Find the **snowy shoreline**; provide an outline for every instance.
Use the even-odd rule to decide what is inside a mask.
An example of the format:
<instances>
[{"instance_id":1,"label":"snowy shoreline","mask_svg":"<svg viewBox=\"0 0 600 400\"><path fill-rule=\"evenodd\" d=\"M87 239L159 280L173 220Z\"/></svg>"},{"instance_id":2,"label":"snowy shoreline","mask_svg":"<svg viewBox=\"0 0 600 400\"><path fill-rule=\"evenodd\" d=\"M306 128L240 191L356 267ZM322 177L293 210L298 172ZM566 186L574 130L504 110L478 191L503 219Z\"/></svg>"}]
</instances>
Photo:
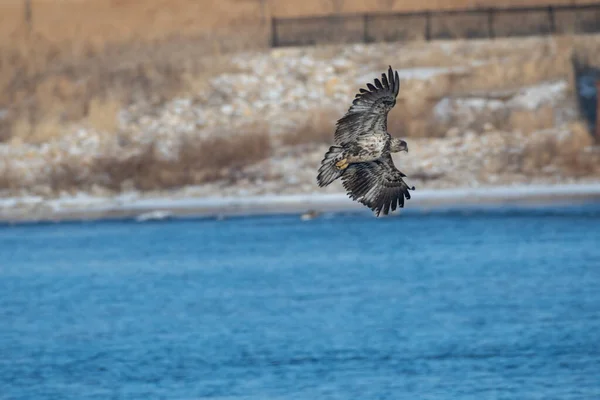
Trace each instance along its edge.
<instances>
[{"instance_id":1,"label":"snowy shoreline","mask_svg":"<svg viewBox=\"0 0 600 400\"><path fill-rule=\"evenodd\" d=\"M9 223L26 222L89 220L116 218L135 218L139 221L163 219L174 217L221 217L239 215L285 214L303 214L311 211L322 212L360 211L369 212L367 208L360 204L352 201L343 193L332 194L307 194L273 195L238 197L141 197L126 194L111 198L82 195L49 200L36 197L0 199L0 221ZM600 201L600 182L594 183L559 185L531 185L419 190L412 192L413 198L407 202L405 210L416 210L455 207L469 207L481 205L506 205L567 203L573 201Z\"/></svg>"}]
</instances>

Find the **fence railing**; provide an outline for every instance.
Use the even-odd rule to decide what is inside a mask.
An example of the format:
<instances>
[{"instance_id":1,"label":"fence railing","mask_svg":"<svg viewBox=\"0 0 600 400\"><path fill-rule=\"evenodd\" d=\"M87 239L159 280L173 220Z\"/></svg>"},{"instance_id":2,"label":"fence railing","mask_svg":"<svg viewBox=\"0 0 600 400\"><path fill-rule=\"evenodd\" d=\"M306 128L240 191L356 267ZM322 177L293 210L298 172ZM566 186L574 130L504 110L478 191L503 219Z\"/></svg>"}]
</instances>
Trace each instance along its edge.
<instances>
[{"instance_id":1,"label":"fence railing","mask_svg":"<svg viewBox=\"0 0 600 400\"><path fill-rule=\"evenodd\" d=\"M402 12L387 13L339 14L335 15L291 18L272 18L271 31L271 43L272 47L285 46L296 46L322 44L419 40L493 38L499 37L600 32L600 3L595 4L502 8L452 10L400 13Z\"/></svg>"}]
</instances>

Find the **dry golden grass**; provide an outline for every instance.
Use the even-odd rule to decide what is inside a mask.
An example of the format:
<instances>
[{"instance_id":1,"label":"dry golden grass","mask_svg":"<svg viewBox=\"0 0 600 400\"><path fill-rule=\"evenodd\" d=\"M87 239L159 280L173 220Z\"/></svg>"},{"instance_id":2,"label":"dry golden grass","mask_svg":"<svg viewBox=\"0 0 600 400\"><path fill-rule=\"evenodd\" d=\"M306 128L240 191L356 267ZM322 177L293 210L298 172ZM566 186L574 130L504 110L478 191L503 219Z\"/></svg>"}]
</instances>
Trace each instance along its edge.
<instances>
[{"instance_id":1,"label":"dry golden grass","mask_svg":"<svg viewBox=\"0 0 600 400\"><path fill-rule=\"evenodd\" d=\"M0 143L18 135L23 140L42 140L61 125L86 119L94 126L104 129L113 128L112 107L118 104L125 105L141 99L156 104L187 91L205 87L207 77L232 67L222 63L218 54L243 49L268 47L268 20L273 15L323 14L333 12L356 12L368 10L395 11L410 10L423 7L422 3L411 1L386 2L367 0L289 2L228 0L199 2L194 0L152 0L141 2L126 0L98 1L62 0L61 5L41 0L32 0L32 18L30 26L24 20L23 0L9 0L0 4L0 107L9 109L8 118L0 119ZM470 76L439 79L428 90L429 96L470 90L491 90L508 84L516 86L567 74L570 68L568 60L576 40L564 41L562 47L551 39L534 54L524 53L521 58L512 56L508 63L491 64L475 70ZM443 52L434 52L420 60L405 60L399 55L403 65L408 66L413 62L435 65L451 64L456 59ZM468 7L472 5L468 0L439 1L426 5L433 9ZM488 55L499 58L511 53L512 48L495 49ZM464 28L464 21L451 21L440 29ZM411 131L423 131L423 124L417 121ZM475 46L479 58L486 58L480 46ZM494 5L518 5L513 0ZM540 4L541 0L529 0L528 4ZM410 114L415 115L415 107L410 105ZM590 47L599 47L590 40Z\"/></svg>"},{"instance_id":2,"label":"dry golden grass","mask_svg":"<svg viewBox=\"0 0 600 400\"><path fill-rule=\"evenodd\" d=\"M92 54L83 59L60 60L53 64L50 59L34 60L18 54L12 55L0 52L0 70L0 101L0 109L7 106L9 114L0 125L0 140L5 141L14 136L19 136L25 140L46 137L48 132L35 133L48 121L64 125L74 121L86 120L93 126L104 130L115 129L115 116L120 106L139 101L157 104L200 87L211 77L219 73L230 71L233 67L225 62L225 57L217 55L208 56L201 42L174 39L152 45L133 44L129 46L107 48L102 53Z\"/></svg>"},{"instance_id":3,"label":"dry golden grass","mask_svg":"<svg viewBox=\"0 0 600 400\"><path fill-rule=\"evenodd\" d=\"M25 115L17 119L10 127L10 136L6 136L6 140L11 139L14 141L26 142L36 144L44 143L60 137L68 132L68 126L64 123L70 120L61 120L60 113L48 113L34 120L32 120ZM118 100L109 98L92 98L87 105L83 105L87 110L82 114L80 122L94 129L112 134L116 132L118 125L118 114L121 108L121 104ZM70 110L65 106L65 111Z\"/></svg>"},{"instance_id":4,"label":"dry golden grass","mask_svg":"<svg viewBox=\"0 0 600 400\"><path fill-rule=\"evenodd\" d=\"M92 167L94 179L87 184L95 183L117 191L122 189L125 184L140 190L165 189L209 182L214 180L227 178L238 169L267 158L270 154L270 149L268 136L264 134L252 134L233 139L216 138L199 140L190 138L184 142L176 158L166 160L157 155L156 143L151 143L144 147L134 156L122 159L117 159L110 157L96 159ZM65 179L62 175L53 180L58 184L65 184L69 187L76 186L81 188L82 182L76 183L71 179ZM61 189L53 185L54 190ZM70 171L70 176L75 175Z\"/></svg>"},{"instance_id":5,"label":"dry golden grass","mask_svg":"<svg viewBox=\"0 0 600 400\"><path fill-rule=\"evenodd\" d=\"M583 123L576 122L569 126L570 134L562 138L557 136L555 132L551 131L538 133L532 139L528 140L524 148L519 152L508 152L506 170L512 169L518 172L528 175L540 175L548 166L552 166L550 174L557 170L566 175L574 177L592 176L600 171L600 153L592 148L593 141Z\"/></svg>"},{"instance_id":6,"label":"dry golden grass","mask_svg":"<svg viewBox=\"0 0 600 400\"><path fill-rule=\"evenodd\" d=\"M145 145L133 144L135 151L122 152L89 158L83 162L80 156L64 156L57 162L48 163L49 175L34 184L48 187L50 192L57 193L64 191L71 192L90 189L94 186L106 188L115 191L126 189L150 190L175 188L187 185L194 185L224 179L237 179L243 169L269 157L272 151L269 136L261 131L256 131L233 137L199 138L190 136L183 139L175 157L167 158L161 155L159 142L151 142ZM2 164L0 170L0 190L16 191L29 189L29 185L24 184L19 171L10 164Z\"/></svg>"},{"instance_id":7,"label":"dry golden grass","mask_svg":"<svg viewBox=\"0 0 600 400\"><path fill-rule=\"evenodd\" d=\"M289 132L282 135L280 139L282 145L291 146L310 144L325 144L332 143L336 126L336 122L341 116L339 111L335 110L316 110L309 113L306 121Z\"/></svg>"},{"instance_id":8,"label":"dry golden grass","mask_svg":"<svg viewBox=\"0 0 600 400\"><path fill-rule=\"evenodd\" d=\"M506 127L512 130L516 130L527 134L536 131L552 128L554 125L554 115L555 113L553 108L549 106L546 106L536 110L515 110L511 112Z\"/></svg>"},{"instance_id":9,"label":"dry golden grass","mask_svg":"<svg viewBox=\"0 0 600 400\"><path fill-rule=\"evenodd\" d=\"M434 10L443 10L498 7L498 8L509 7L542 6L564 4L592 4L595 0L574 0L568 1L560 0L479 0L475 2L471 0L430 0L426 2L413 0L399 0L393 1L387 0L320 0L286 1L270 0L270 14L279 16L292 17L306 15L319 15L335 13L385 12L400 12Z\"/></svg>"},{"instance_id":10,"label":"dry golden grass","mask_svg":"<svg viewBox=\"0 0 600 400\"><path fill-rule=\"evenodd\" d=\"M442 125L436 122L435 118L433 118L433 109L439 98L433 97L422 97L418 103L412 103L405 101L398 101L396 106L392 109L388 115L388 131L392 136L404 138L435 137L443 137L453 124L446 124Z\"/></svg>"},{"instance_id":11,"label":"dry golden grass","mask_svg":"<svg viewBox=\"0 0 600 400\"><path fill-rule=\"evenodd\" d=\"M445 97L467 98L471 97L507 100L521 88L555 80L565 80L569 83L567 94L575 100L572 58L574 54L580 54L581 61L590 65L600 65L600 42L596 36L563 36L554 38L518 39L520 47L515 49L515 40L478 41L473 44L457 42L449 58L447 54L435 51L436 44L430 45L430 49L419 60L406 58L400 63L400 68L420 65L455 66L458 61L451 56L480 60L503 60L474 67L465 72L457 71L433 76L427 80L404 80L397 103L388 116L388 130L392 135L402 137L444 137L452 127L464 125L462 120L449 120L443 123L437 122L433 112L437 103ZM467 128L480 133L487 125L506 132L517 131L527 134L536 131L555 127L555 110L550 105L534 109L522 109L512 110L508 107L478 114ZM284 139L289 144L303 144L310 141L330 143L332 129L317 122L319 118L309 120ZM339 47L332 46L319 49L317 53L320 58L331 57ZM328 111L333 113L324 120L333 121L340 117L340 112ZM407 44L402 46L420 46L424 44ZM523 42L534 43L538 46L532 46ZM504 97L500 93L507 93Z\"/></svg>"},{"instance_id":12,"label":"dry golden grass","mask_svg":"<svg viewBox=\"0 0 600 400\"><path fill-rule=\"evenodd\" d=\"M25 22L24 0L5 0L0 5L0 38L10 42L32 35L43 37L55 45L67 45L76 53L87 47L99 48L111 43L126 43L142 39L148 41L160 40L173 36L187 37L200 35L208 32L222 33L224 29L228 32L232 26L255 24L263 21L267 16L268 9L259 1L213 0L149 0L145 1L129 0L112 0L108 1L94 0L61 0L60 3L44 0L31 0L32 19L30 26Z\"/></svg>"},{"instance_id":13,"label":"dry golden grass","mask_svg":"<svg viewBox=\"0 0 600 400\"><path fill-rule=\"evenodd\" d=\"M118 126L118 114L122 107L121 101L111 98L102 99L98 98L92 98L89 104L89 109L87 113L87 121L91 127L104 132L115 132Z\"/></svg>"},{"instance_id":14,"label":"dry golden grass","mask_svg":"<svg viewBox=\"0 0 600 400\"><path fill-rule=\"evenodd\" d=\"M267 48L268 36L265 23L273 15L292 15L372 10L376 7L399 11L423 6L422 2L409 1L388 3L364 0L288 2L231 0L202 2L191 0L153 0L138 2L133 0L89 1L63 0L59 8L53 1L33 0L33 18L30 28L23 23L23 2L14 0L0 4L0 109L8 108L8 118L0 119L0 142L12 140L39 143L50 141L62 135L71 122L85 123L97 130L116 133L117 115L121 107L136 102L159 104L175 96L197 93L207 89L209 78L232 69L223 53L241 49ZM402 96L389 118L389 131L396 137L443 137L453 124L439 125L433 123L432 112L435 103L444 96L519 87L572 76L571 57L573 53L583 54L590 63L600 63L600 42L595 38L564 36L545 40L536 50L480 41L461 46L452 55L433 43L430 52L412 52L414 58L406 58L402 50L390 55L396 66L408 67L424 65L449 66L466 59L503 60L474 68L469 74L451 74L435 77L424 84L403 87ZM51 188L56 191L100 185L116 190L128 185L144 190L174 187L232 177L237 170L270 156L270 140L263 129L258 129L235 139L188 139L175 160L165 160L157 155L157 143L151 143L126 158L111 156L95 159L86 168L92 172L83 174L79 159L68 159L52 167ZM311 114L307 122L281 138L284 145L331 143L339 112L324 110ZM472 129L478 130L488 122L500 129L527 132L547 128L552 120L552 109L543 109L533 112L519 112L506 116L488 115L475 122ZM579 156L583 145L570 145L572 153L564 153L566 147L544 142L535 146L547 149L540 153L560 157L575 169L584 170L590 167L587 156ZM455 20L433 26L442 33L477 25L477 21ZM20 188L16 172L8 166L0 179L0 188ZM468 0L436 1L430 7L465 6ZM383 37L398 28L391 23L375 32ZM538 157L533 146L527 157ZM540 166L548 160L539 158L534 164ZM322 56L331 56L333 50L323 50ZM409 47L414 44L398 44L398 48Z\"/></svg>"},{"instance_id":15,"label":"dry golden grass","mask_svg":"<svg viewBox=\"0 0 600 400\"><path fill-rule=\"evenodd\" d=\"M45 118L35 123L35 125L25 118L21 118L17 120L12 129L12 140L16 141L34 143L38 144L43 143L61 136L64 134L65 126L63 125L57 120L53 118Z\"/></svg>"},{"instance_id":16,"label":"dry golden grass","mask_svg":"<svg viewBox=\"0 0 600 400\"><path fill-rule=\"evenodd\" d=\"M476 4L471 0L435 0L426 2L411 0L384 1L380 0L310 0L298 1L258 0L113 0L108 1L92 0L61 0L60 4L45 0L31 0L31 20L25 21L25 0L5 0L0 5L0 38L10 41L25 33L38 33L57 42L73 41L73 48L82 43L90 43L94 46L103 46L105 42L126 41L141 38L152 40L174 35L187 36L229 28L233 25L261 22L268 22L271 16L292 17L307 15L322 15L334 13L393 12L479 8L563 4L589 4L595 0L479 0Z\"/></svg>"},{"instance_id":17,"label":"dry golden grass","mask_svg":"<svg viewBox=\"0 0 600 400\"><path fill-rule=\"evenodd\" d=\"M446 85L451 93L455 94L474 93L483 93L491 91L497 91L515 89L525 86L534 85L540 82L569 77L572 71L570 60L573 49L580 38L575 38L563 40L556 40L552 38L538 39L544 44L534 49L514 49L511 55L504 57L502 62L493 62L473 68L468 74L454 76L452 82ZM490 60L498 59L498 55L489 54L485 59Z\"/></svg>"},{"instance_id":18,"label":"dry golden grass","mask_svg":"<svg viewBox=\"0 0 600 400\"><path fill-rule=\"evenodd\" d=\"M200 139L190 138L184 140L176 158L165 160L157 155L156 143L151 143L145 147L135 156L129 158L117 160L110 158L96 160L93 169L96 175L102 175L105 179L104 185L115 190L120 190L126 182L140 190L146 190L172 188L209 182L214 180L230 178L238 170L267 158L271 153L270 139L266 133L256 132L237 137Z\"/></svg>"},{"instance_id":19,"label":"dry golden grass","mask_svg":"<svg viewBox=\"0 0 600 400\"><path fill-rule=\"evenodd\" d=\"M32 0L32 19L29 25L24 19L24 0L9 0L0 4L0 109L8 108L8 118L0 119L0 142L25 133L23 139L47 137L47 124L61 124L87 119L94 125L107 129L114 125L111 116L115 104L126 104L142 99L156 103L167 99L186 90L191 76L196 83L211 73L228 69L220 63L220 54L241 49L264 48L268 42L265 14L268 10L259 2L230 0L202 2L191 0L154 0L142 2L127 0L95 1L62 0L60 6L54 2Z\"/></svg>"}]
</instances>

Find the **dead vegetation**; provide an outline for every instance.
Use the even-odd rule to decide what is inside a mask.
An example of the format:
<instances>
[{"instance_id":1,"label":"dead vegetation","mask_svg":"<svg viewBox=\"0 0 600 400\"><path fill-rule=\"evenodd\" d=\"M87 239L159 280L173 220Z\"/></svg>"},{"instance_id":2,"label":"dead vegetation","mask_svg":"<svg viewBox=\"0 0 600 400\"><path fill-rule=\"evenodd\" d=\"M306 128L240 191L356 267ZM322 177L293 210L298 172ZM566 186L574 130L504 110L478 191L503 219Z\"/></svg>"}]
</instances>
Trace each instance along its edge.
<instances>
[{"instance_id":1,"label":"dead vegetation","mask_svg":"<svg viewBox=\"0 0 600 400\"><path fill-rule=\"evenodd\" d=\"M7 52L0 48L0 110L5 107L7 115L0 120L0 139L4 142L15 136L25 141L38 141L48 139L51 132L59 135L66 125L75 122L83 122L99 129L109 129L114 127L118 110L123 106L135 103L145 103L159 105L177 95L184 95L202 86L211 77L233 69L224 55L217 54L207 57L206 48L193 40L176 40L144 45L118 46L99 53L52 63L53 53L49 52L40 60L18 53Z\"/></svg>"},{"instance_id":2,"label":"dead vegetation","mask_svg":"<svg viewBox=\"0 0 600 400\"><path fill-rule=\"evenodd\" d=\"M600 169L600 153L597 148L592 147L593 141L584 125L580 123L570 124L569 135L557 136L556 131L542 131L528 140L520 152L512 152L511 157L508 158L507 169L512 169L527 175L554 174L558 172L565 176L577 178L595 175Z\"/></svg>"},{"instance_id":3,"label":"dead vegetation","mask_svg":"<svg viewBox=\"0 0 600 400\"><path fill-rule=\"evenodd\" d=\"M481 10L492 7L505 8L517 5L523 7L557 5L568 3L562 0L522 0L518 2L507 0L480 0L475 3L468 0L439 0L425 3L418 1L366 0L306 0L304 1L269 1L270 11L272 15L291 17L302 15L320 15L336 13L346 13L377 12L381 13L392 12L410 12L437 9L441 10L464 9L472 7L476 4ZM572 0L567 4L588 4L594 0Z\"/></svg>"},{"instance_id":4,"label":"dead vegetation","mask_svg":"<svg viewBox=\"0 0 600 400\"><path fill-rule=\"evenodd\" d=\"M7 190L11 192L47 187L50 193L85 191L95 187L103 188L117 192L130 189L145 190L169 189L189 185L195 185L220 180L233 180L238 179L243 168L268 158L271 154L271 144L269 136L263 131L251 131L237 136L201 138L190 135L181 137L174 155L167 156L160 150L164 145L157 141L146 143L127 143L113 152L105 152L99 155L83 159L77 155L63 155L53 162L48 162L46 174L38 177L34 182L24 179L22 170L15 169L8 161L0 165L0 190Z\"/></svg>"},{"instance_id":5,"label":"dead vegetation","mask_svg":"<svg viewBox=\"0 0 600 400\"><path fill-rule=\"evenodd\" d=\"M163 1L148 2L148 8L140 12L134 1L118 0L114 9L98 2L75 2L70 6L56 7L49 2L36 2L35 24L32 29L14 23L22 18L20 2L13 2L13 11L2 14L0 51L0 143L24 143L38 146L66 135L70 124L75 123L115 135L128 136L119 131L118 112L124 106L141 103L155 107L177 96L191 95L209 89L207 83L214 76L235 70L226 54L242 49L264 49L268 41L259 2L224 1L218 6L238 10L230 20L220 22L226 29L236 25L236 36L224 29L207 30L217 24L202 12L200 3L189 0L177 0L179 5L168 5ZM409 52L397 51L390 55L396 69L424 66L448 67L466 60L480 63L467 70L437 75L426 81L405 82L397 105L389 116L389 130L394 136L412 138L444 138L456 125L456 121L436 122L433 109L442 98L478 95L508 88L513 89L557 79L567 79L573 91L571 57L575 54L584 55L588 63L600 63L600 41L594 36L562 36L536 40L541 44L532 49L525 38L518 47L508 41L458 43L450 53L434 42L429 51ZM183 139L175 157L165 158L160 153L161 142L130 143L125 151L94 157L84 164L79 157L64 157L57 163L48 163L48 174L35 183L49 186L52 192L86 190L96 186L118 191L130 188L144 190L171 188L219 180L235 180L246 167L271 156L271 141L288 146L329 144L332 140L336 121L342 115L338 110L324 109L307 113L307 119L282 137L270 138L265 127L251 127L242 135L203 139L193 136ZM550 135L527 143L522 149L506 151L500 170L514 168L519 172L533 175L551 165L574 176L586 176L597 172L598 154L587 150L586 132L578 130L574 140L563 143ZM525 134L554 127L554 109L546 108L513 112L505 111L480 116L468 126L471 131L482 132L489 126L507 132L519 131ZM4 162L0 166L0 190L26 190L30 186L14 165ZM340 47L333 46L316 49L320 57L333 58ZM463 20L443 26L449 32L463 26ZM80 20L76 27L60 23L65 18ZM399 50L425 44L394 44ZM99 23L103 18L118 21L109 26ZM365 54L365 62L371 62L374 54Z\"/></svg>"},{"instance_id":6,"label":"dead vegetation","mask_svg":"<svg viewBox=\"0 0 600 400\"><path fill-rule=\"evenodd\" d=\"M144 145L132 156L122 158L107 156L95 159L90 167L90 180L86 182L73 182L74 171L68 169L70 180L59 175L53 179L53 190L80 188L95 184L116 191L126 189L149 190L168 189L226 179L234 179L241 169L265 159L271 155L270 139L266 133L256 132L237 137L200 139L188 137L183 140L175 157L166 159L160 155L155 142Z\"/></svg>"},{"instance_id":7,"label":"dead vegetation","mask_svg":"<svg viewBox=\"0 0 600 400\"><path fill-rule=\"evenodd\" d=\"M341 116L338 111L329 109L330 110L316 110L308 113L306 120L302 123L281 136L280 140L282 145L289 146L293 146L309 144L327 144L333 142L334 134L336 127L336 122Z\"/></svg>"},{"instance_id":8,"label":"dead vegetation","mask_svg":"<svg viewBox=\"0 0 600 400\"><path fill-rule=\"evenodd\" d=\"M7 114L0 117L0 143L15 137L25 141L39 141L48 136L49 132L73 122L83 121L100 129L110 126L115 118L112 112L115 107L141 101L158 104L198 86L208 77L231 68L222 62L222 55L240 50L265 48L268 41L263 8L259 2L216 1L209 7L201 2L186 0L137 2L128 0L103 1L63 1L60 6L52 2L31 1L31 18L26 20L23 1L10 0L0 4L0 111ZM235 35L230 29L235 25Z\"/></svg>"},{"instance_id":9,"label":"dead vegetation","mask_svg":"<svg viewBox=\"0 0 600 400\"><path fill-rule=\"evenodd\" d=\"M204 89L208 78L233 69L224 54L242 49L265 49L268 41L265 19L268 12L289 12L289 6L273 5L270 11L260 7L259 2L246 2L241 6L232 0L223 1L210 13L199 13L199 3L189 0L178 0L167 7L165 2L157 0L140 5L127 0L109 3L98 2L70 2L59 9L48 2L33 2L35 21L31 29L24 25L21 2L12 1L2 5L2 32L6 33L0 41L0 110L7 114L0 119L0 143L15 137L22 141L41 142L63 131L65 126L73 122L83 122L98 129L110 129L114 124L118 107L138 102L147 102L156 105L195 90ZM410 118L411 124L402 128L407 136L440 135L440 128L426 123L433 104L443 96L498 89L507 86L516 87L567 76L571 73L570 57L574 50L587 54L600 54L598 40L566 36L545 39L539 48L496 45L488 46L480 42L455 47L457 51L451 55L439 48L412 59L399 51L394 65L403 67L456 65L457 60L474 59L496 61L474 68L466 74L458 72L435 78L424 87L405 87L401 94L410 100L398 119ZM63 22L75 14L79 23L76 27ZM323 57L331 57L336 46L321 51ZM102 24L103 17L128 23ZM212 13L221 16L214 21L206 15ZM231 25L236 25L236 35L231 35ZM208 30L216 24L224 29ZM230 9L236 11L226 15L221 13ZM397 45L406 48L412 44Z\"/></svg>"}]
</instances>

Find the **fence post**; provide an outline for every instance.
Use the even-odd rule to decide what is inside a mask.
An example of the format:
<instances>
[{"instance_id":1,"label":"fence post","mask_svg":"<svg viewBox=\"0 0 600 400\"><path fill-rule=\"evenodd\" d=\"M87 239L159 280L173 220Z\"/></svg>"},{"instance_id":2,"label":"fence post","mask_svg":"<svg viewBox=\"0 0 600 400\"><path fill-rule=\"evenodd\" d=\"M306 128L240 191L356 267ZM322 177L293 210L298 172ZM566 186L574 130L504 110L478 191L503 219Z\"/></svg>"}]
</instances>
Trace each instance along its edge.
<instances>
[{"instance_id":1,"label":"fence post","mask_svg":"<svg viewBox=\"0 0 600 400\"><path fill-rule=\"evenodd\" d=\"M426 40L429 41L431 40L431 13L432 12L428 11L425 13L426 21L426 33L425 31Z\"/></svg>"},{"instance_id":2,"label":"fence post","mask_svg":"<svg viewBox=\"0 0 600 400\"><path fill-rule=\"evenodd\" d=\"M276 17L272 17L271 20L271 47L277 47L278 43L277 42L277 26Z\"/></svg>"},{"instance_id":3,"label":"fence post","mask_svg":"<svg viewBox=\"0 0 600 400\"><path fill-rule=\"evenodd\" d=\"M491 9L491 7L488 11L488 35L490 39L493 39L495 37L494 26L494 9Z\"/></svg>"},{"instance_id":4,"label":"fence post","mask_svg":"<svg viewBox=\"0 0 600 400\"><path fill-rule=\"evenodd\" d=\"M575 8L574 11L575 11L576 19L576 28L574 29L574 33L584 33L583 24L581 16L581 10L577 8Z\"/></svg>"},{"instance_id":5,"label":"fence post","mask_svg":"<svg viewBox=\"0 0 600 400\"><path fill-rule=\"evenodd\" d=\"M550 33L555 34L556 32L556 27L554 10L553 6L548 6L548 10L550 27Z\"/></svg>"},{"instance_id":6,"label":"fence post","mask_svg":"<svg viewBox=\"0 0 600 400\"><path fill-rule=\"evenodd\" d=\"M369 15L366 13L365 12L363 19L363 25L364 23L363 30L363 39L364 43L369 43L368 29L368 25Z\"/></svg>"}]
</instances>

